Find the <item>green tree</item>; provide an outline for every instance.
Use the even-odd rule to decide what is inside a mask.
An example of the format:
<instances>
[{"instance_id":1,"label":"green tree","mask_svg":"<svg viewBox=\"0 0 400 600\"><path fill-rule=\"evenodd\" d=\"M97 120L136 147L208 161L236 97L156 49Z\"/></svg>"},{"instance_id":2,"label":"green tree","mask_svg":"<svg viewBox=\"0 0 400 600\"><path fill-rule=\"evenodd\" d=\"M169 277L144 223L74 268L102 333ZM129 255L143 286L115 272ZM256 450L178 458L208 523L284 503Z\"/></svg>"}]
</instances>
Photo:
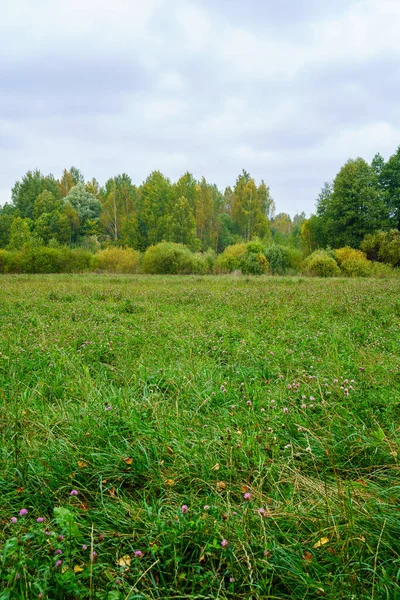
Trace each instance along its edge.
<instances>
[{"instance_id":1,"label":"green tree","mask_svg":"<svg viewBox=\"0 0 400 600\"><path fill-rule=\"evenodd\" d=\"M12 223L16 216L19 216L16 208L10 204L6 203L3 207L0 207L0 248L5 248L8 246L10 239L10 231Z\"/></svg>"},{"instance_id":2,"label":"green tree","mask_svg":"<svg viewBox=\"0 0 400 600\"><path fill-rule=\"evenodd\" d=\"M384 198L380 190L378 178L373 168L362 158L348 160L339 172L334 181L332 194L317 205L317 215L321 217L326 234L327 243L336 248L345 246L358 247L366 234L375 231L388 221L388 213Z\"/></svg>"},{"instance_id":3,"label":"green tree","mask_svg":"<svg viewBox=\"0 0 400 600\"><path fill-rule=\"evenodd\" d=\"M241 236L246 240L250 240L256 236L261 238L268 234L269 230L269 226L262 200L262 192L260 195L254 181L247 172L243 170L242 174L237 179L233 195L232 214L233 220L237 223Z\"/></svg>"},{"instance_id":4,"label":"green tree","mask_svg":"<svg viewBox=\"0 0 400 600\"><path fill-rule=\"evenodd\" d=\"M132 184L131 177L124 173L108 180L103 190L101 190L100 196L102 207L102 211L100 221L106 232L116 241L120 238L126 221L132 218L137 219L137 188Z\"/></svg>"},{"instance_id":5,"label":"green tree","mask_svg":"<svg viewBox=\"0 0 400 600\"><path fill-rule=\"evenodd\" d=\"M38 170L33 171L28 171L26 175L23 176L21 181L17 181L13 188L11 193L13 204L18 210L22 218L34 219L34 203L36 199L42 192L47 191L51 192L55 198L60 198L60 192L58 183L52 175L45 176Z\"/></svg>"},{"instance_id":6,"label":"green tree","mask_svg":"<svg viewBox=\"0 0 400 600\"><path fill-rule=\"evenodd\" d=\"M30 243L31 239L31 233L30 229L29 220L25 218L18 216L13 221L11 225L10 232L10 236L8 248L10 250L19 250Z\"/></svg>"},{"instance_id":7,"label":"green tree","mask_svg":"<svg viewBox=\"0 0 400 600\"><path fill-rule=\"evenodd\" d=\"M38 195L34 203L34 219L36 220L40 218L43 214L48 213L52 213L59 210L62 206L62 202L58 199L56 199L52 193L46 190Z\"/></svg>"},{"instance_id":8,"label":"green tree","mask_svg":"<svg viewBox=\"0 0 400 600\"><path fill-rule=\"evenodd\" d=\"M396 152L390 157L386 163L382 163L383 159L378 155L374 158L374 162L378 162L379 167L377 170L380 184L384 194L385 201L389 215L390 225L400 230L400 145Z\"/></svg>"},{"instance_id":9,"label":"green tree","mask_svg":"<svg viewBox=\"0 0 400 600\"><path fill-rule=\"evenodd\" d=\"M177 200L174 201L166 218L166 228L165 226L166 241L184 244L185 245L193 249L195 248L196 232L196 224L192 209L187 199L183 196Z\"/></svg>"},{"instance_id":10,"label":"green tree","mask_svg":"<svg viewBox=\"0 0 400 600\"><path fill-rule=\"evenodd\" d=\"M64 200L65 205L70 204L76 211L81 225L85 225L88 220L97 221L101 212L101 205L98 199L92 194L85 189L84 183L80 182L72 188Z\"/></svg>"},{"instance_id":11,"label":"green tree","mask_svg":"<svg viewBox=\"0 0 400 600\"><path fill-rule=\"evenodd\" d=\"M147 246L156 244L164 239L165 235L166 216L171 200L173 196L171 182L159 171L153 171L140 188L141 200L140 229L143 240L141 243Z\"/></svg>"}]
</instances>

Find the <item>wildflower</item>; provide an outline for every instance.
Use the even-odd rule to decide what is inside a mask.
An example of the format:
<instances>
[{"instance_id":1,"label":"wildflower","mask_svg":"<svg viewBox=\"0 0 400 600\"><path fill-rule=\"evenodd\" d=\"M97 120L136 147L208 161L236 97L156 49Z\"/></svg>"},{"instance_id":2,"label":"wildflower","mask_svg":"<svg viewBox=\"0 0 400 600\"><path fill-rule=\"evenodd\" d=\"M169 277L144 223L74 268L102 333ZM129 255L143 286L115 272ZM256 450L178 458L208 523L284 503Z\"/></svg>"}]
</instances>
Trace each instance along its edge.
<instances>
[{"instance_id":1,"label":"wildflower","mask_svg":"<svg viewBox=\"0 0 400 600\"><path fill-rule=\"evenodd\" d=\"M96 551L94 551L92 552L90 557L92 562L93 562L97 559L98 555Z\"/></svg>"},{"instance_id":2,"label":"wildflower","mask_svg":"<svg viewBox=\"0 0 400 600\"><path fill-rule=\"evenodd\" d=\"M265 412L265 408L262 407L260 410L262 411L260 412Z\"/></svg>"},{"instance_id":3,"label":"wildflower","mask_svg":"<svg viewBox=\"0 0 400 600\"><path fill-rule=\"evenodd\" d=\"M233 404L231 407L231 410L235 410L236 408L235 404L234 406Z\"/></svg>"},{"instance_id":4,"label":"wildflower","mask_svg":"<svg viewBox=\"0 0 400 600\"><path fill-rule=\"evenodd\" d=\"M251 406L252 404L253 403L249 400L246 402L247 406Z\"/></svg>"},{"instance_id":5,"label":"wildflower","mask_svg":"<svg viewBox=\"0 0 400 600\"><path fill-rule=\"evenodd\" d=\"M16 573L16 576L15 576L18 581L21 577L20 573Z\"/></svg>"},{"instance_id":6,"label":"wildflower","mask_svg":"<svg viewBox=\"0 0 400 600\"><path fill-rule=\"evenodd\" d=\"M10 519L10 523L14 524L17 523L17 518L15 517L13 517Z\"/></svg>"},{"instance_id":7,"label":"wildflower","mask_svg":"<svg viewBox=\"0 0 400 600\"><path fill-rule=\"evenodd\" d=\"M57 538L58 541L60 542L64 540L64 535L59 535Z\"/></svg>"},{"instance_id":8,"label":"wildflower","mask_svg":"<svg viewBox=\"0 0 400 600\"><path fill-rule=\"evenodd\" d=\"M85 551L87 550L88 546L84 544L82 546L82 550Z\"/></svg>"},{"instance_id":9,"label":"wildflower","mask_svg":"<svg viewBox=\"0 0 400 600\"><path fill-rule=\"evenodd\" d=\"M70 496L76 496L80 493L75 489L73 489L72 491L71 489Z\"/></svg>"},{"instance_id":10,"label":"wildflower","mask_svg":"<svg viewBox=\"0 0 400 600\"><path fill-rule=\"evenodd\" d=\"M307 406L304 402L301 406L301 407L304 411L307 407Z\"/></svg>"},{"instance_id":11,"label":"wildflower","mask_svg":"<svg viewBox=\"0 0 400 600\"><path fill-rule=\"evenodd\" d=\"M230 583L234 583L235 582L235 578L234 577L230 577L229 581Z\"/></svg>"},{"instance_id":12,"label":"wildflower","mask_svg":"<svg viewBox=\"0 0 400 600\"><path fill-rule=\"evenodd\" d=\"M229 546L229 542L225 539L224 538L221 542L221 547L225 549L226 548Z\"/></svg>"},{"instance_id":13,"label":"wildflower","mask_svg":"<svg viewBox=\"0 0 400 600\"><path fill-rule=\"evenodd\" d=\"M57 560L55 564L55 568L59 568L62 564L62 560L58 559L60 560Z\"/></svg>"},{"instance_id":14,"label":"wildflower","mask_svg":"<svg viewBox=\"0 0 400 600\"><path fill-rule=\"evenodd\" d=\"M260 507L257 511L260 517L262 517L266 516L266 512L264 508Z\"/></svg>"},{"instance_id":15,"label":"wildflower","mask_svg":"<svg viewBox=\"0 0 400 600\"><path fill-rule=\"evenodd\" d=\"M187 505L182 505L181 510L182 513L185 514L189 511L187 510L189 510Z\"/></svg>"},{"instance_id":16,"label":"wildflower","mask_svg":"<svg viewBox=\"0 0 400 600\"><path fill-rule=\"evenodd\" d=\"M302 400L306 400L306 396L304 395L302 395Z\"/></svg>"},{"instance_id":17,"label":"wildflower","mask_svg":"<svg viewBox=\"0 0 400 600\"><path fill-rule=\"evenodd\" d=\"M51 535L51 532L47 529L45 532L46 535L49 536Z\"/></svg>"},{"instance_id":18,"label":"wildflower","mask_svg":"<svg viewBox=\"0 0 400 600\"><path fill-rule=\"evenodd\" d=\"M246 492L243 497L246 502L251 500L252 495L250 494L252 493Z\"/></svg>"},{"instance_id":19,"label":"wildflower","mask_svg":"<svg viewBox=\"0 0 400 600\"><path fill-rule=\"evenodd\" d=\"M40 517L38 519L37 517L37 522L40 523L42 523L44 520L44 518Z\"/></svg>"},{"instance_id":20,"label":"wildflower","mask_svg":"<svg viewBox=\"0 0 400 600\"><path fill-rule=\"evenodd\" d=\"M21 517L26 515L28 512L28 510L24 508L22 509L21 509L19 513Z\"/></svg>"},{"instance_id":21,"label":"wildflower","mask_svg":"<svg viewBox=\"0 0 400 600\"><path fill-rule=\"evenodd\" d=\"M110 405L109 405L105 407L105 410L108 411L112 410L112 406Z\"/></svg>"},{"instance_id":22,"label":"wildflower","mask_svg":"<svg viewBox=\"0 0 400 600\"><path fill-rule=\"evenodd\" d=\"M311 395L309 399L311 400L309 401L313 401L316 399L312 396Z\"/></svg>"},{"instance_id":23,"label":"wildflower","mask_svg":"<svg viewBox=\"0 0 400 600\"><path fill-rule=\"evenodd\" d=\"M349 396L349 391L346 387L344 390L344 394L346 397Z\"/></svg>"},{"instance_id":24,"label":"wildflower","mask_svg":"<svg viewBox=\"0 0 400 600\"><path fill-rule=\"evenodd\" d=\"M286 415L289 411L289 410L286 406L283 410L283 411Z\"/></svg>"},{"instance_id":25,"label":"wildflower","mask_svg":"<svg viewBox=\"0 0 400 600\"><path fill-rule=\"evenodd\" d=\"M138 558L144 557L143 556L143 552L141 550L137 550L134 552L134 556Z\"/></svg>"},{"instance_id":26,"label":"wildflower","mask_svg":"<svg viewBox=\"0 0 400 600\"><path fill-rule=\"evenodd\" d=\"M55 551L55 555L60 555L62 554L62 550L60 549L58 549Z\"/></svg>"},{"instance_id":27,"label":"wildflower","mask_svg":"<svg viewBox=\"0 0 400 600\"><path fill-rule=\"evenodd\" d=\"M210 507L209 505L206 505L203 507L205 511L209 511Z\"/></svg>"}]
</instances>

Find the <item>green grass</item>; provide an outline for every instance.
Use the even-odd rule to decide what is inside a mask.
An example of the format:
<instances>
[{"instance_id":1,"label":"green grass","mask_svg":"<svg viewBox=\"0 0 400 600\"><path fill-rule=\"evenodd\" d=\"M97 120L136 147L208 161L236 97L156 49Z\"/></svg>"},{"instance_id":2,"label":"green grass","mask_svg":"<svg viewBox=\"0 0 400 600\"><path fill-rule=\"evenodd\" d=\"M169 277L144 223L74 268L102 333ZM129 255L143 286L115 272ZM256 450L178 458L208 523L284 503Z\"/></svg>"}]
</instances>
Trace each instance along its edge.
<instances>
[{"instance_id":1,"label":"green grass","mask_svg":"<svg viewBox=\"0 0 400 600\"><path fill-rule=\"evenodd\" d=\"M400 374L400 282L396 280L324 280L293 278L97 276L20 276L0 276L0 511L1 529L0 600L33 598L66 599L266 598L400 599L399 422Z\"/></svg>"}]
</instances>

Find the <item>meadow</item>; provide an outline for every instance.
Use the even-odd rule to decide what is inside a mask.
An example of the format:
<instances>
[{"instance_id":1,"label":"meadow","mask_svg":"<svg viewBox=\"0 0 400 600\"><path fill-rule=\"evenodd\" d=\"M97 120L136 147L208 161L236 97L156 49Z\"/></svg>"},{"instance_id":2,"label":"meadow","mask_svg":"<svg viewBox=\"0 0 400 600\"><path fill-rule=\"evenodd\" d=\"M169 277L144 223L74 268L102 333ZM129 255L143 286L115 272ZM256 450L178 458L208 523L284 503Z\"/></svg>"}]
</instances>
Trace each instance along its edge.
<instances>
[{"instance_id":1,"label":"meadow","mask_svg":"<svg viewBox=\"0 0 400 600\"><path fill-rule=\"evenodd\" d=\"M73 275L0 275L0 600L41 598L118 600L149 599L392 599L400 598L400 487L399 483L400 395L400 281L396 279L306 279L301 277Z\"/></svg>"}]
</instances>

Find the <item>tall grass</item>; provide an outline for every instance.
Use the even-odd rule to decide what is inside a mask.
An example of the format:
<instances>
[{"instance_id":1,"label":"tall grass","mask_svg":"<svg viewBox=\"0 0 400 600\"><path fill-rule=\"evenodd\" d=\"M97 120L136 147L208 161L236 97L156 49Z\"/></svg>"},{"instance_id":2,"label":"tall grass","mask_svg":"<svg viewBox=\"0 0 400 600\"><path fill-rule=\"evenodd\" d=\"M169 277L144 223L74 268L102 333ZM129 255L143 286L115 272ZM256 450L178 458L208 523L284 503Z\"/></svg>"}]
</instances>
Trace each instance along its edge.
<instances>
[{"instance_id":1,"label":"tall grass","mask_svg":"<svg viewBox=\"0 0 400 600\"><path fill-rule=\"evenodd\" d=\"M327 280L292 278L167 277L149 276L16 276L0 277L0 361L1 533L0 598L104 599L207 598L270 598L391 599L400 597L399 440L399 377L400 285L398 280Z\"/></svg>"}]
</instances>

